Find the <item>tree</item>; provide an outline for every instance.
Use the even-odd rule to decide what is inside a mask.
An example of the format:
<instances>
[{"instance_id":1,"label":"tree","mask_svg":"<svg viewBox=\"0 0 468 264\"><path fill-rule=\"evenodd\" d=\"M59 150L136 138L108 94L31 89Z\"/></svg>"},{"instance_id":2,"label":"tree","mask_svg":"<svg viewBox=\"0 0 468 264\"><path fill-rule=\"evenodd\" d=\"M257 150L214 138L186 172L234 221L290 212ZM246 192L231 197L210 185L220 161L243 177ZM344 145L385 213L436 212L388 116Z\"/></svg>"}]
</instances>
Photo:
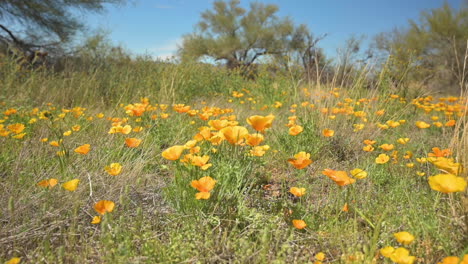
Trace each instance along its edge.
<instances>
[{"instance_id":1,"label":"tree","mask_svg":"<svg viewBox=\"0 0 468 264\"><path fill-rule=\"evenodd\" d=\"M184 36L182 46L179 50L179 55L184 59L199 59L205 55L216 61L224 61L229 68L243 67L247 68L264 56L283 55L290 51L302 48L305 50L306 33L308 33L307 28L303 25L296 28L289 17L281 18L275 16L279 8L275 5L252 2L248 11L242 8L239 0L232 0L228 2L220 1L215 1L213 5L213 10L204 11L201 15L201 20L198 24L195 32Z\"/></svg>"},{"instance_id":2,"label":"tree","mask_svg":"<svg viewBox=\"0 0 468 264\"><path fill-rule=\"evenodd\" d=\"M453 9L447 2L442 7L421 13L419 21L410 20L408 28L400 29L396 29L391 32L386 33L382 33L375 37L375 44L378 50L382 51L384 55L391 55L391 71L400 76L404 75L419 81L429 82L430 81L437 81L439 86L444 87L448 85L464 87L468 78L468 71L464 65L465 57L467 53L468 29L468 1L465 1L461 8L458 10Z\"/></svg>"},{"instance_id":3,"label":"tree","mask_svg":"<svg viewBox=\"0 0 468 264\"><path fill-rule=\"evenodd\" d=\"M0 0L0 42L5 46L14 46L24 51L30 51L38 48L55 45L69 41L75 32L83 28L83 24L78 20L77 13L82 12L97 12L102 11L105 3L121 3L125 0Z\"/></svg>"}]
</instances>

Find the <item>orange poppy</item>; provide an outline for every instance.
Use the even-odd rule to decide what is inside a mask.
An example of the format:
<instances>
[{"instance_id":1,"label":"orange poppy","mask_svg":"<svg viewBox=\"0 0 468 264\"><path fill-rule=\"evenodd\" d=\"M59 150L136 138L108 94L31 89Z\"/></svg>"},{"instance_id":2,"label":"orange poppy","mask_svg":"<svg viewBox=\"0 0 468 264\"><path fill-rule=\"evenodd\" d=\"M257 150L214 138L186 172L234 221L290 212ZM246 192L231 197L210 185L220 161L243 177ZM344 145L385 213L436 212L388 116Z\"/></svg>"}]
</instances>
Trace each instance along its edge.
<instances>
[{"instance_id":1,"label":"orange poppy","mask_svg":"<svg viewBox=\"0 0 468 264\"><path fill-rule=\"evenodd\" d=\"M185 147L180 145L176 145L167 149L162 152L162 155L165 159L174 161L179 159L182 153L185 149Z\"/></svg>"},{"instance_id":2,"label":"orange poppy","mask_svg":"<svg viewBox=\"0 0 468 264\"><path fill-rule=\"evenodd\" d=\"M91 148L90 149L90 144L85 144L83 145L78 147L73 151L79 154L85 155L89 152Z\"/></svg>"},{"instance_id":3,"label":"orange poppy","mask_svg":"<svg viewBox=\"0 0 468 264\"><path fill-rule=\"evenodd\" d=\"M333 131L335 130L328 129L324 129L322 132L323 136L328 137L333 137L335 132Z\"/></svg>"},{"instance_id":4,"label":"orange poppy","mask_svg":"<svg viewBox=\"0 0 468 264\"><path fill-rule=\"evenodd\" d=\"M95 211L102 215L109 212L109 213L112 212L115 206L115 203L111 201L107 200L100 200L102 201L98 201L94 206Z\"/></svg>"},{"instance_id":5,"label":"orange poppy","mask_svg":"<svg viewBox=\"0 0 468 264\"><path fill-rule=\"evenodd\" d=\"M141 139L133 138L126 138L125 141L126 146L130 148L134 148L138 147L141 143L142 141Z\"/></svg>"},{"instance_id":6,"label":"orange poppy","mask_svg":"<svg viewBox=\"0 0 468 264\"><path fill-rule=\"evenodd\" d=\"M325 169L322 173L327 176L340 186L345 186L354 183L356 180L349 177L346 171L337 171L329 169Z\"/></svg>"},{"instance_id":7,"label":"orange poppy","mask_svg":"<svg viewBox=\"0 0 468 264\"><path fill-rule=\"evenodd\" d=\"M263 131L266 129L270 128L275 117L274 115L263 116L255 115L248 118L247 117L247 122L257 131Z\"/></svg>"},{"instance_id":8,"label":"orange poppy","mask_svg":"<svg viewBox=\"0 0 468 264\"><path fill-rule=\"evenodd\" d=\"M288 159L288 162L298 169L302 169L306 167L312 163L312 161L310 158L310 154L303 151L300 152L294 155L294 158L296 159Z\"/></svg>"}]
</instances>

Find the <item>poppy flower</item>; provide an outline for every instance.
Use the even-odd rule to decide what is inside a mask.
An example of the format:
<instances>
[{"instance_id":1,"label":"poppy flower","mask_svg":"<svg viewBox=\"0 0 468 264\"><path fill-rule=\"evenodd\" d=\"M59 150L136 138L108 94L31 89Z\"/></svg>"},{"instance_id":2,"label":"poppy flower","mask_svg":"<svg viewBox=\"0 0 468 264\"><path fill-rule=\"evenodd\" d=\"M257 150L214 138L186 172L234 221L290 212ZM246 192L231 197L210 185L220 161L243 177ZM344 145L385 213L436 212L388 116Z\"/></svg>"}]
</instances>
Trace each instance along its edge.
<instances>
[{"instance_id":1,"label":"poppy flower","mask_svg":"<svg viewBox=\"0 0 468 264\"><path fill-rule=\"evenodd\" d=\"M375 148L371 145L365 145L367 146L363 147L363 150L367 152L371 152L375 150Z\"/></svg>"},{"instance_id":2,"label":"poppy flower","mask_svg":"<svg viewBox=\"0 0 468 264\"><path fill-rule=\"evenodd\" d=\"M235 145L240 144L249 133L247 129L245 127L241 126L229 126L224 128L219 131L223 138L227 140L230 144Z\"/></svg>"},{"instance_id":3,"label":"poppy flower","mask_svg":"<svg viewBox=\"0 0 468 264\"><path fill-rule=\"evenodd\" d=\"M312 163L312 161L310 158L310 154L303 151L300 152L294 155L294 159L288 159L288 162L298 169L303 169Z\"/></svg>"},{"instance_id":4,"label":"poppy flower","mask_svg":"<svg viewBox=\"0 0 468 264\"><path fill-rule=\"evenodd\" d=\"M257 133L255 134L250 134L246 136L246 144L250 146L258 146L264 140L264 136L261 134Z\"/></svg>"},{"instance_id":5,"label":"poppy flower","mask_svg":"<svg viewBox=\"0 0 468 264\"><path fill-rule=\"evenodd\" d=\"M101 221L101 217L99 216L94 216L91 222L91 224L99 224Z\"/></svg>"},{"instance_id":6,"label":"poppy flower","mask_svg":"<svg viewBox=\"0 0 468 264\"><path fill-rule=\"evenodd\" d=\"M301 196L305 195L306 191L306 189L305 188L291 187L290 190L290 194L291 192L294 196L298 197L302 197Z\"/></svg>"},{"instance_id":7,"label":"poppy flower","mask_svg":"<svg viewBox=\"0 0 468 264\"><path fill-rule=\"evenodd\" d=\"M212 166L212 164L208 163L208 162L210 158L208 155L199 156L197 155L187 154L185 158L189 161L192 165L200 167L202 170L206 170Z\"/></svg>"},{"instance_id":8,"label":"poppy flower","mask_svg":"<svg viewBox=\"0 0 468 264\"><path fill-rule=\"evenodd\" d=\"M266 153L266 151L270 149L270 146L266 145L262 145L264 146L255 146L251 151L250 149L250 154L253 156L261 157L262 156Z\"/></svg>"},{"instance_id":9,"label":"poppy flower","mask_svg":"<svg viewBox=\"0 0 468 264\"><path fill-rule=\"evenodd\" d=\"M289 128L289 133L290 135L295 136L299 134L303 131L303 127L299 125L295 125Z\"/></svg>"},{"instance_id":10,"label":"poppy flower","mask_svg":"<svg viewBox=\"0 0 468 264\"><path fill-rule=\"evenodd\" d=\"M463 167L461 163L454 163L453 159L442 157L429 157L427 160L434 165L439 169L455 175L459 175L464 171Z\"/></svg>"},{"instance_id":11,"label":"poppy flower","mask_svg":"<svg viewBox=\"0 0 468 264\"><path fill-rule=\"evenodd\" d=\"M122 165L118 163L111 163L110 165L105 167L105 171L107 171L109 175L115 176L119 175L122 171Z\"/></svg>"},{"instance_id":12,"label":"poppy flower","mask_svg":"<svg viewBox=\"0 0 468 264\"><path fill-rule=\"evenodd\" d=\"M385 154L381 154L375 159L375 163L379 164L383 164L387 163L390 159L391 158L387 155Z\"/></svg>"},{"instance_id":13,"label":"poppy flower","mask_svg":"<svg viewBox=\"0 0 468 264\"><path fill-rule=\"evenodd\" d=\"M390 256L390 259L394 262L400 264L413 264L416 258L415 256L411 256L409 255L409 251L406 249L401 247L396 249L395 249Z\"/></svg>"},{"instance_id":14,"label":"poppy flower","mask_svg":"<svg viewBox=\"0 0 468 264\"><path fill-rule=\"evenodd\" d=\"M89 152L91 148L90 149L90 144L85 144L83 145L78 147L73 151L79 154L85 155Z\"/></svg>"},{"instance_id":15,"label":"poppy flower","mask_svg":"<svg viewBox=\"0 0 468 264\"><path fill-rule=\"evenodd\" d=\"M141 139L133 138L126 138L125 141L126 146L130 148L134 148L138 147L141 143L142 141Z\"/></svg>"},{"instance_id":16,"label":"poppy flower","mask_svg":"<svg viewBox=\"0 0 468 264\"><path fill-rule=\"evenodd\" d=\"M53 188L58 182L58 180L54 178L50 178L50 179L43 180L36 184L39 186L44 187L46 187Z\"/></svg>"},{"instance_id":17,"label":"poppy flower","mask_svg":"<svg viewBox=\"0 0 468 264\"><path fill-rule=\"evenodd\" d=\"M179 159L182 153L185 149L185 147L180 145L175 145L177 146L173 146L167 149L162 152L162 155L165 159L174 161Z\"/></svg>"},{"instance_id":18,"label":"poppy flower","mask_svg":"<svg viewBox=\"0 0 468 264\"><path fill-rule=\"evenodd\" d=\"M466 263L460 263L460 259L458 257L454 256L447 256L449 257L445 257L442 261L443 262L439 262L436 264L464 264Z\"/></svg>"},{"instance_id":19,"label":"poppy flower","mask_svg":"<svg viewBox=\"0 0 468 264\"><path fill-rule=\"evenodd\" d=\"M440 122L434 122L433 125L439 128L443 126L444 125Z\"/></svg>"},{"instance_id":20,"label":"poppy flower","mask_svg":"<svg viewBox=\"0 0 468 264\"><path fill-rule=\"evenodd\" d=\"M8 129L13 132L17 134L21 133L25 128L26 127L22 124L18 123L14 124L12 124L7 126L7 130Z\"/></svg>"},{"instance_id":21,"label":"poppy flower","mask_svg":"<svg viewBox=\"0 0 468 264\"><path fill-rule=\"evenodd\" d=\"M115 203L111 201L107 200L100 200L102 201L98 201L94 206L95 211L102 215L106 214L104 213L108 213L112 212L115 206Z\"/></svg>"},{"instance_id":22,"label":"poppy flower","mask_svg":"<svg viewBox=\"0 0 468 264\"><path fill-rule=\"evenodd\" d=\"M432 150L433 152L428 154L429 157L447 157L451 155L452 154L450 149L445 149L441 150L440 148L436 147L432 148Z\"/></svg>"},{"instance_id":23,"label":"poppy flower","mask_svg":"<svg viewBox=\"0 0 468 264\"><path fill-rule=\"evenodd\" d=\"M394 149L394 145L392 144L383 144L379 147L385 151L389 151Z\"/></svg>"},{"instance_id":24,"label":"poppy flower","mask_svg":"<svg viewBox=\"0 0 468 264\"><path fill-rule=\"evenodd\" d=\"M418 121L415 123L418 128L423 129L431 127L429 126L431 125L427 123L422 121Z\"/></svg>"},{"instance_id":25,"label":"poppy flower","mask_svg":"<svg viewBox=\"0 0 468 264\"><path fill-rule=\"evenodd\" d=\"M333 131L335 130L328 129L324 129L322 132L323 136L328 137L333 137L335 132Z\"/></svg>"},{"instance_id":26,"label":"poppy flower","mask_svg":"<svg viewBox=\"0 0 468 264\"><path fill-rule=\"evenodd\" d=\"M387 247L380 249L380 253L385 257L390 258L390 257L395 250L395 248L390 246L387 246Z\"/></svg>"},{"instance_id":27,"label":"poppy flower","mask_svg":"<svg viewBox=\"0 0 468 264\"><path fill-rule=\"evenodd\" d=\"M462 177L458 177L452 174L439 174L437 175L428 177L430 187L434 190L444 193L463 192L464 192L467 186L467 181Z\"/></svg>"},{"instance_id":28,"label":"poppy flower","mask_svg":"<svg viewBox=\"0 0 468 264\"><path fill-rule=\"evenodd\" d=\"M63 184L62 185L63 188L69 191L75 191L77 188L80 181L79 179L73 179L73 180L66 182Z\"/></svg>"},{"instance_id":29,"label":"poppy flower","mask_svg":"<svg viewBox=\"0 0 468 264\"><path fill-rule=\"evenodd\" d=\"M216 183L216 180L208 176L204 176L206 177L203 177L198 180L194 180L191 182L191 186L198 190L200 192L196 194L196 198L197 200L204 199L209 199L210 197L210 192L214 187Z\"/></svg>"},{"instance_id":30,"label":"poppy flower","mask_svg":"<svg viewBox=\"0 0 468 264\"><path fill-rule=\"evenodd\" d=\"M229 125L229 121L227 120L210 120L208 123L209 126L216 130L221 130L223 128L227 127Z\"/></svg>"},{"instance_id":31,"label":"poppy flower","mask_svg":"<svg viewBox=\"0 0 468 264\"><path fill-rule=\"evenodd\" d=\"M19 264L21 262L21 258L15 257L12 258L8 261L4 264Z\"/></svg>"},{"instance_id":32,"label":"poppy flower","mask_svg":"<svg viewBox=\"0 0 468 264\"><path fill-rule=\"evenodd\" d=\"M263 131L266 129L270 128L275 117L274 115L263 116L255 115L248 118L247 119L248 124L249 124L257 131Z\"/></svg>"},{"instance_id":33,"label":"poppy flower","mask_svg":"<svg viewBox=\"0 0 468 264\"><path fill-rule=\"evenodd\" d=\"M356 180L349 177L346 171L337 171L330 169L325 169L322 173L327 176L340 186L345 186L354 183Z\"/></svg>"},{"instance_id":34,"label":"poppy flower","mask_svg":"<svg viewBox=\"0 0 468 264\"><path fill-rule=\"evenodd\" d=\"M56 147L60 146L60 141L51 141L49 144L52 146Z\"/></svg>"},{"instance_id":35,"label":"poppy flower","mask_svg":"<svg viewBox=\"0 0 468 264\"><path fill-rule=\"evenodd\" d=\"M317 253L314 257L315 259L319 261L323 261L325 258L325 254L322 252Z\"/></svg>"},{"instance_id":36,"label":"poppy flower","mask_svg":"<svg viewBox=\"0 0 468 264\"><path fill-rule=\"evenodd\" d=\"M399 138L397 141L398 143L403 145L409 142L410 139L408 138Z\"/></svg>"},{"instance_id":37,"label":"poppy flower","mask_svg":"<svg viewBox=\"0 0 468 264\"><path fill-rule=\"evenodd\" d=\"M445 124L446 127L450 127L455 126L456 122L456 120L452 120L454 119L450 120L447 122Z\"/></svg>"},{"instance_id":38,"label":"poppy flower","mask_svg":"<svg viewBox=\"0 0 468 264\"><path fill-rule=\"evenodd\" d=\"M394 234L394 236L399 243L404 245L408 245L412 243L414 240L414 236L408 232L404 231L403 232L399 232Z\"/></svg>"},{"instance_id":39,"label":"poppy flower","mask_svg":"<svg viewBox=\"0 0 468 264\"><path fill-rule=\"evenodd\" d=\"M303 220L294 219L293 221L292 219L292 223L294 227L300 230L301 229L305 229L303 228L307 227L307 225L305 221Z\"/></svg>"},{"instance_id":40,"label":"poppy flower","mask_svg":"<svg viewBox=\"0 0 468 264\"><path fill-rule=\"evenodd\" d=\"M348 212L349 210L349 208L348 203L345 203L342 209L343 212Z\"/></svg>"},{"instance_id":41,"label":"poppy flower","mask_svg":"<svg viewBox=\"0 0 468 264\"><path fill-rule=\"evenodd\" d=\"M367 139L362 142L367 145L372 145L376 143L376 141L375 140L371 140Z\"/></svg>"},{"instance_id":42,"label":"poppy flower","mask_svg":"<svg viewBox=\"0 0 468 264\"><path fill-rule=\"evenodd\" d=\"M365 171L361 169L357 168L354 169L350 171L350 172L353 177L357 179L363 179L367 177L368 175L369 174Z\"/></svg>"}]
</instances>

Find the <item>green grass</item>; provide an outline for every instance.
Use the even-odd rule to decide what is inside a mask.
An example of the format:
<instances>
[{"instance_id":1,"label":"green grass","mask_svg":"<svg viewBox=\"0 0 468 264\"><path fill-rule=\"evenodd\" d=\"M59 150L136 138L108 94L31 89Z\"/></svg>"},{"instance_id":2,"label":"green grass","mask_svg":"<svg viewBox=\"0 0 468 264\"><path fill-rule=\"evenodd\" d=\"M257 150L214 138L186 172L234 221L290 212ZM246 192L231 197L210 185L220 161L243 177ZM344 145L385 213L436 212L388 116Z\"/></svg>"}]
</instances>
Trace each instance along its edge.
<instances>
[{"instance_id":1,"label":"green grass","mask_svg":"<svg viewBox=\"0 0 468 264\"><path fill-rule=\"evenodd\" d=\"M450 255L461 256L468 253L466 233L466 193L443 194L429 188L427 177L440 173L431 163L421 164L414 159L427 156L433 147L452 148L454 158L466 166L466 115L456 119L460 126L419 129L413 124L419 120L431 123L430 115L438 115L445 122L443 110L426 114L411 103L413 98L390 99L388 90L361 90L361 79L356 80L355 88L337 90L340 96L332 96L333 87L322 84L320 90L311 84L297 87L298 82L286 74L273 76L262 71L256 80L246 80L240 75L206 65L174 65L141 61L92 67L73 65L61 72L21 69L8 59L0 67L0 113L14 107L18 113L1 118L4 126L16 123L25 124L25 138L0 137L0 222L0 263L16 256L22 258L23 263L314 263L315 253L325 252L325 263L392 263L378 253L385 246L400 246L392 234L406 230L415 236L415 241L407 247L420 263L435 263ZM172 103L184 103L201 112L206 106L232 110L209 119L236 115L239 125L255 133L245 120L252 115L275 115L272 128L265 132L263 144L271 147L262 158L249 155L250 146L234 146L226 142L214 146L208 141L199 142L200 154L208 155L213 166L206 171L194 166L166 160L161 155L162 151L174 145L183 145L197 134L200 126L208 126L207 121L172 110ZM358 167L367 171L369 176L343 188L321 173L326 168L348 171ZM209 200L196 200L190 182L209 175L217 181ZM156 110L145 112L141 118L129 116L123 107L139 102L140 97L147 97ZM97 215L92 206L99 200L112 200L116 205L113 212L104 214L101 224L90 224L92 217ZM127 135L107 133L113 124L111 118L128 118L127 124L144 129ZM398 163L376 164L374 159L381 153L393 154L377 148L384 143L394 144L398 154ZM302 171L296 169L286 161L300 151L310 152L313 163ZM352 114L322 114L321 108L343 108L366 112L367 121ZM295 115L304 132L296 136L288 135L288 117ZM115 162L123 164L122 174L109 176L103 167ZM68 192L59 185L71 179L80 179L77 191ZM128 136L143 139L139 148L127 148L123 142ZM395 128L379 129L376 124L405 119L406 123ZM60 184L50 189L37 186L38 182L49 178L57 178ZM369 153L362 150L364 139L376 140L375 151ZM298 198L289 193L289 187L306 187L307 194ZM74 153L74 149L83 144L91 144L91 150L86 156ZM298 231L291 224L292 219L304 219L308 226ZM162 119L159 104L168 104L168 119ZM335 130L335 137L325 138L321 132L326 128ZM82 128L70 136L62 135L75 124ZM67 110L78 106L86 108L77 116ZM410 137L410 142L404 146L395 141L401 137ZM41 111L51 112L52 119L39 119ZM49 141L62 139L62 147L49 146ZM354 131L353 124L365 123L363 130ZM243 98L231 97L233 91L244 92ZM414 154L409 160L402 157L407 150ZM355 103L361 98L369 98L369 103ZM376 110L386 110L383 116L375 115ZM349 206L348 213L341 210L346 202ZM426 172L426 176L416 176L416 171ZM56 155L59 150L67 151L64 156ZM282 102L282 107L274 107L275 102ZM405 166L410 162L414 163L413 169ZM302 101L315 105L301 106ZM37 122L28 124L33 117ZM459 104L466 104L466 97ZM104 118L96 117L103 112Z\"/></svg>"}]
</instances>

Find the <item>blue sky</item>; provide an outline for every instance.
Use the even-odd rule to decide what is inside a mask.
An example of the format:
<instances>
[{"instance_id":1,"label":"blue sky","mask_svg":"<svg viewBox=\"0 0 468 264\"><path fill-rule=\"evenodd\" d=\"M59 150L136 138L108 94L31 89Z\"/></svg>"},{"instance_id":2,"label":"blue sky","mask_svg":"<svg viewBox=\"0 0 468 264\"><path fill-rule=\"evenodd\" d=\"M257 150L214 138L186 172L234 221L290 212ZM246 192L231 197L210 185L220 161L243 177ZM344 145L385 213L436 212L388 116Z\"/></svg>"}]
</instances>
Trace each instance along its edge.
<instances>
[{"instance_id":1,"label":"blue sky","mask_svg":"<svg viewBox=\"0 0 468 264\"><path fill-rule=\"evenodd\" d=\"M307 24L315 35L328 34L326 38L320 42L319 46L323 48L327 54L333 56L336 52L352 34L367 36L367 40L379 32L389 31L395 27L407 25L408 19L417 19L421 11L439 7L443 4L445 0L287 0L263 0L259 2L275 4L279 6L279 16L290 16L296 24ZM192 32L195 24L199 21L201 12L212 7L213 0L131 0L126 5L109 7L105 13L86 16L87 24L90 30L102 29L109 32L109 36L113 43L121 45L135 54L146 54L164 58L175 53L178 44L180 44L182 35ZM462 0L447 0L451 6L457 8L462 4ZM241 5L247 8L251 0L241 0Z\"/></svg>"}]
</instances>

